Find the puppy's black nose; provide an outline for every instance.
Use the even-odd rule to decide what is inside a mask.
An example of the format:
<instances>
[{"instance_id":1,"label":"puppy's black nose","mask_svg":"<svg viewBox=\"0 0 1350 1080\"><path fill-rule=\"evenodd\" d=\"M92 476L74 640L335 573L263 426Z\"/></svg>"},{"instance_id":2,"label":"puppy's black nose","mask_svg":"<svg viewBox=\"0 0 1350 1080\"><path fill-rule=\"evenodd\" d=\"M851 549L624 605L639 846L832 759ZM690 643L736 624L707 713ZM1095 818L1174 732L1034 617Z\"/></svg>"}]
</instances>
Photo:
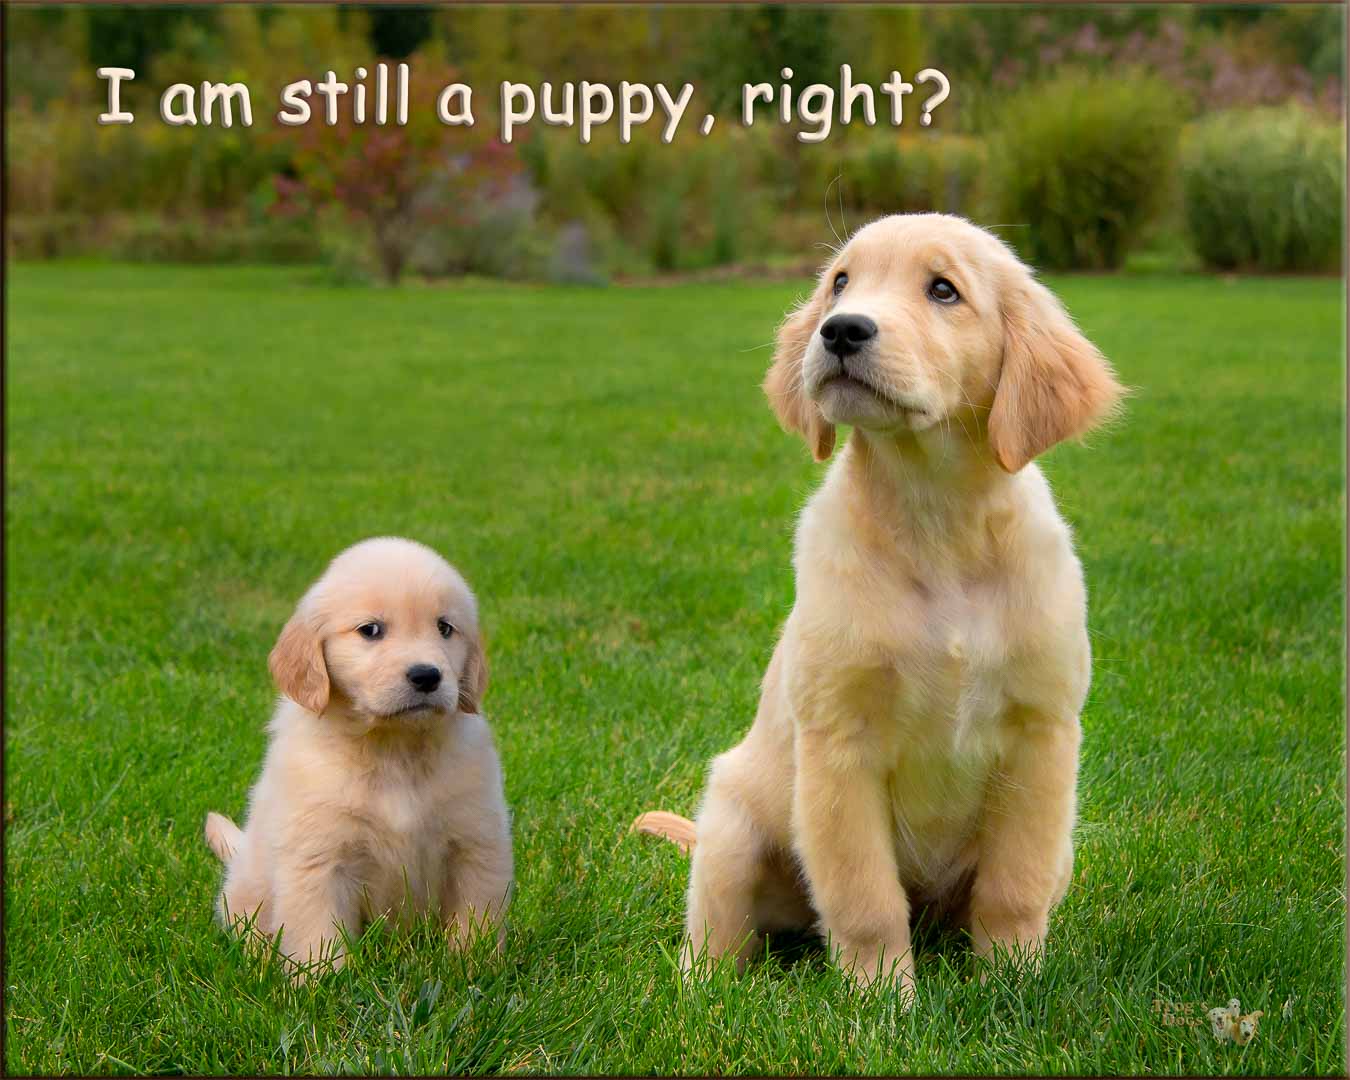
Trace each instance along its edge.
<instances>
[{"instance_id":1,"label":"puppy's black nose","mask_svg":"<svg viewBox=\"0 0 1350 1080\"><path fill-rule=\"evenodd\" d=\"M838 314L829 318L821 327L819 332L827 350L837 356L842 358L857 352L868 342L877 335L878 328L875 322L866 316L854 314Z\"/></svg>"},{"instance_id":2,"label":"puppy's black nose","mask_svg":"<svg viewBox=\"0 0 1350 1080\"><path fill-rule=\"evenodd\" d=\"M441 672L437 667L429 664L416 664L407 669L406 676L410 683L420 692L429 693L435 690L439 686L442 677Z\"/></svg>"}]
</instances>

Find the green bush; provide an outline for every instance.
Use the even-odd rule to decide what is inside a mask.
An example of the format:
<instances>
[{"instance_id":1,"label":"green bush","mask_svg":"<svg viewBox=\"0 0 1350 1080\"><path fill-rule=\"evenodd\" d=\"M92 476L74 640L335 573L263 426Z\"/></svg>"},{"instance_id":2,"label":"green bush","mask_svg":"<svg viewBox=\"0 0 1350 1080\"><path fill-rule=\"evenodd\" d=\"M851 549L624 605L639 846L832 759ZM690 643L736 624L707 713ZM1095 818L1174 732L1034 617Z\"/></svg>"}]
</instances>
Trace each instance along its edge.
<instances>
[{"instance_id":1,"label":"green bush","mask_svg":"<svg viewBox=\"0 0 1350 1080\"><path fill-rule=\"evenodd\" d=\"M513 280L529 280L543 277L548 264L550 239L535 217L531 201L509 194L501 198L471 197L468 211L431 225L420 234L412 250L410 266L416 273L429 278L476 275Z\"/></svg>"},{"instance_id":2,"label":"green bush","mask_svg":"<svg viewBox=\"0 0 1350 1080\"><path fill-rule=\"evenodd\" d=\"M102 237L94 237L89 221L81 214L40 213L36 214L13 214L7 219L6 254L7 259L44 259L95 253L101 250Z\"/></svg>"},{"instance_id":3,"label":"green bush","mask_svg":"<svg viewBox=\"0 0 1350 1080\"><path fill-rule=\"evenodd\" d=\"M608 269L621 274L696 270L721 265L763 252L774 240L775 199L769 195L773 182L761 174L755 134L736 127L707 137L696 135L667 146L653 130L639 131L627 145L608 130L583 147L571 132L538 131L521 147L520 156L540 197L540 215L545 222L561 227L583 225L592 242L593 253Z\"/></svg>"},{"instance_id":4,"label":"green bush","mask_svg":"<svg viewBox=\"0 0 1350 1080\"><path fill-rule=\"evenodd\" d=\"M7 256L16 259L39 259L92 255L136 261L231 263L290 263L318 261L324 253L314 222L308 219L262 220L237 212L214 214L169 215L152 212L116 212L94 216L78 213L18 213L8 218Z\"/></svg>"},{"instance_id":5,"label":"green bush","mask_svg":"<svg viewBox=\"0 0 1350 1080\"><path fill-rule=\"evenodd\" d=\"M847 133L836 148L808 151L811 161L796 201L806 206L824 206L825 194L836 174L839 178L837 190L830 190L829 203L869 217L889 213L941 211L976 217L982 196L982 177L986 163L983 142L969 136L933 133L900 136L888 127Z\"/></svg>"},{"instance_id":6,"label":"green bush","mask_svg":"<svg viewBox=\"0 0 1350 1080\"><path fill-rule=\"evenodd\" d=\"M1010 238L1034 264L1055 269L1114 269L1121 266L1130 248L1168 198L1175 167L1181 110L1174 88L1156 77L1137 73L1110 76L1071 73L1017 92L1001 110L990 145L989 181L995 221L1023 227L1010 230Z\"/></svg>"},{"instance_id":7,"label":"green bush","mask_svg":"<svg viewBox=\"0 0 1350 1080\"><path fill-rule=\"evenodd\" d=\"M171 215L239 210L287 162L286 147L252 129L203 127L173 128L149 119L132 125L97 126L87 110L57 102L41 113L21 104L8 111L9 192L12 212L27 214L81 213L94 217L110 214L155 212Z\"/></svg>"},{"instance_id":8,"label":"green bush","mask_svg":"<svg viewBox=\"0 0 1350 1080\"><path fill-rule=\"evenodd\" d=\"M132 215L127 219L130 226L122 232L114 250L118 256L137 261L193 263L297 263L314 261L320 254L319 241L311 222L303 220L257 222L245 220L237 214L211 217L197 216L180 218L157 215Z\"/></svg>"},{"instance_id":9,"label":"green bush","mask_svg":"<svg viewBox=\"0 0 1350 1080\"><path fill-rule=\"evenodd\" d=\"M1187 132L1182 152L1182 178L1186 225L1196 251L1208 266L1223 269L1255 269L1265 271L1328 271L1340 265L1345 174L1344 133L1340 123L1322 121L1300 106L1220 112L1197 123Z\"/></svg>"},{"instance_id":10,"label":"green bush","mask_svg":"<svg viewBox=\"0 0 1350 1080\"><path fill-rule=\"evenodd\" d=\"M736 156L726 153L715 162L710 177L710 222L712 230L709 258L714 265L724 265L736 262L746 248L746 224L753 212L754 193L747 191L746 170Z\"/></svg>"}]
</instances>

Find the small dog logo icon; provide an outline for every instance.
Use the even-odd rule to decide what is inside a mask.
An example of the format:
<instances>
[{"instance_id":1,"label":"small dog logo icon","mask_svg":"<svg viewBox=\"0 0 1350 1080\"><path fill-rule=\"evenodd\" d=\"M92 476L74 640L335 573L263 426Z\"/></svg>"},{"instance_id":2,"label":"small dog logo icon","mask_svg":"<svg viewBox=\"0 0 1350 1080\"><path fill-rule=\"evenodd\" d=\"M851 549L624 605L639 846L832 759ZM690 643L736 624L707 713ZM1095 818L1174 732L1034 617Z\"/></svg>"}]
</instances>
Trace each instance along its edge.
<instances>
[{"instance_id":1,"label":"small dog logo icon","mask_svg":"<svg viewBox=\"0 0 1350 1080\"><path fill-rule=\"evenodd\" d=\"M1233 998L1224 1006L1211 1008L1208 1013L1215 1039L1220 1042L1232 1042L1245 1047L1256 1036L1260 1019L1265 1013L1260 1010L1245 1015L1241 1014L1239 999Z\"/></svg>"},{"instance_id":2,"label":"small dog logo icon","mask_svg":"<svg viewBox=\"0 0 1350 1080\"><path fill-rule=\"evenodd\" d=\"M1239 1029L1235 1039L1238 1045L1244 1046L1254 1038L1257 1032L1259 1020L1265 1013L1259 1010L1239 1018Z\"/></svg>"}]
</instances>

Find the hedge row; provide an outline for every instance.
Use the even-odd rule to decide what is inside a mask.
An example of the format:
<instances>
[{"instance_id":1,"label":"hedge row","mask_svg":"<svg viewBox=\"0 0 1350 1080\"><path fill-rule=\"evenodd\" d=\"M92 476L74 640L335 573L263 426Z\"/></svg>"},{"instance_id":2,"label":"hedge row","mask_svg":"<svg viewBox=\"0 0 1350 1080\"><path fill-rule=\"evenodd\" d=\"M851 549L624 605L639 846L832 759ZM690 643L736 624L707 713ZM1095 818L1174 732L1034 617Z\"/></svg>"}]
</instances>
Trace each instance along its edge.
<instances>
[{"instance_id":1,"label":"hedge row","mask_svg":"<svg viewBox=\"0 0 1350 1080\"><path fill-rule=\"evenodd\" d=\"M839 129L827 143L805 146L780 127L728 125L669 147L645 136L626 144L601 136L583 148L571 132L543 129L519 144L511 196L483 198L473 214L422 232L412 265L424 273L477 273L592 279L610 274L692 269L808 250L828 217L837 231L884 212L941 210L1000 225L1034 264L1053 269L1117 269L1161 214L1184 222L1190 245L1204 266L1267 271L1330 271L1340 267L1344 168L1342 125L1294 106L1213 114L1184 126L1173 88L1153 75L1108 77L1070 74L1011 95L985 138L885 128ZM58 107L39 114L14 106L8 115L11 253L27 258L94 249L129 257L284 259L323 253L351 267L367 261L362 233L322 213L300 221L275 217L279 177L296 172L285 141L259 131L174 129L154 124L105 129Z\"/></svg>"}]
</instances>

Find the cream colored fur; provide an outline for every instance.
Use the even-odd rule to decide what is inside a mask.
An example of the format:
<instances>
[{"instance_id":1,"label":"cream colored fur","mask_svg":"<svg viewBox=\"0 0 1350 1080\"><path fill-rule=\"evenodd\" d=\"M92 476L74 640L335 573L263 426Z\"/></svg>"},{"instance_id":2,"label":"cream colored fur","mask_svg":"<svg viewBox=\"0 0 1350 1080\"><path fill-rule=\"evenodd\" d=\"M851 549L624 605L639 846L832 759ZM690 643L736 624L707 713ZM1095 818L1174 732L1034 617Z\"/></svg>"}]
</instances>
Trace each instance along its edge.
<instances>
[{"instance_id":1,"label":"cream colored fur","mask_svg":"<svg viewBox=\"0 0 1350 1080\"><path fill-rule=\"evenodd\" d=\"M911 915L923 904L963 920L981 957L998 948L1036 962L1051 913L1070 882L1081 711L1091 675L1084 581L1067 527L1033 458L1060 440L1083 434L1112 411L1121 393L1107 364L1048 292L998 239L956 217L916 215L884 218L859 231L824 270L812 298L785 320L765 389L784 426L799 433L819 459L831 454L837 423L854 429L800 516L795 542L796 601L765 675L758 713L744 741L714 760L696 827L687 904L685 965L731 953L743 964L767 929L816 926L828 937L833 958L865 985L884 977L912 992ZM878 335L843 371L821 342L820 327L834 313L867 315ZM951 282L960 299L945 305L929 294L937 277ZM681 831L659 820L652 832Z\"/></svg>"},{"instance_id":2,"label":"cream colored fur","mask_svg":"<svg viewBox=\"0 0 1350 1080\"><path fill-rule=\"evenodd\" d=\"M474 597L461 576L433 551L411 541L383 537L358 544L339 555L304 598L276 644L269 663L283 695L270 724L271 741L242 832L221 814L208 814L205 829L208 845L228 865L218 911L228 926L245 918L262 935L282 934L280 949L302 975L313 961L342 962L339 926L354 934L374 916L388 913L399 923L431 909L444 918L452 947L461 947L484 928L500 937L512 881L511 838L501 770L488 726L479 711L488 678ZM443 673L442 683L431 693L418 692L406 676L412 664L433 664ZM383 627L379 640L366 640L356 629L375 620ZM453 628L446 639L437 623L442 619Z\"/></svg>"}]
</instances>

